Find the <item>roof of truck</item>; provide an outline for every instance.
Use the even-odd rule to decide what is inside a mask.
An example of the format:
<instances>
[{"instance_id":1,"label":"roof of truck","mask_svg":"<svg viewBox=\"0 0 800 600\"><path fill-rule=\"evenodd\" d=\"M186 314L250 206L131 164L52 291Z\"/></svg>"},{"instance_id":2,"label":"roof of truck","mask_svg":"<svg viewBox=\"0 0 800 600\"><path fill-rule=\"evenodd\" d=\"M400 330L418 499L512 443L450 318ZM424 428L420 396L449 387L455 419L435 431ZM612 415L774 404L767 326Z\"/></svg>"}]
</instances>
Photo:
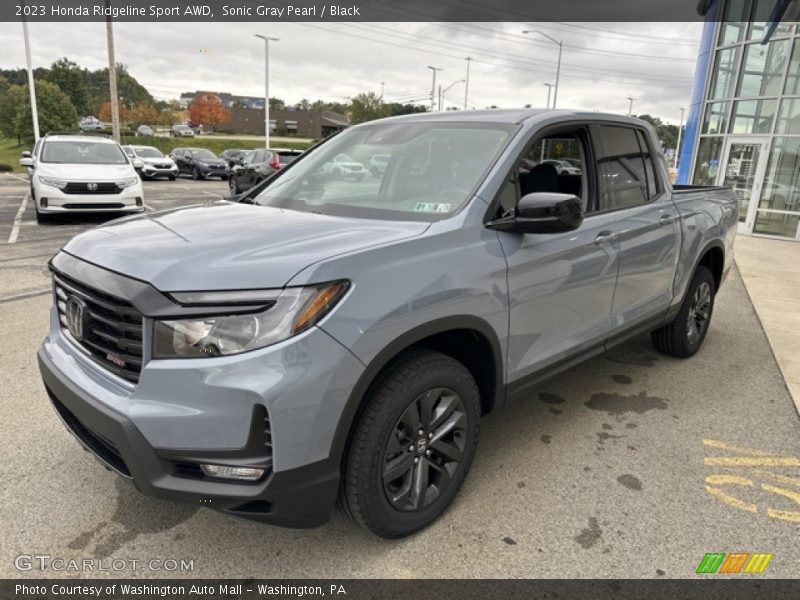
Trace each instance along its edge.
<instances>
[{"instance_id":1,"label":"roof of truck","mask_svg":"<svg viewBox=\"0 0 800 600\"><path fill-rule=\"evenodd\" d=\"M464 110L418 113L391 117L381 121L392 121L396 120L411 121L479 122L509 124L519 124L526 121L557 117L582 118L589 120L605 120L641 122L636 118L610 113L605 113L581 110L531 108L529 109L498 109Z\"/></svg>"}]
</instances>

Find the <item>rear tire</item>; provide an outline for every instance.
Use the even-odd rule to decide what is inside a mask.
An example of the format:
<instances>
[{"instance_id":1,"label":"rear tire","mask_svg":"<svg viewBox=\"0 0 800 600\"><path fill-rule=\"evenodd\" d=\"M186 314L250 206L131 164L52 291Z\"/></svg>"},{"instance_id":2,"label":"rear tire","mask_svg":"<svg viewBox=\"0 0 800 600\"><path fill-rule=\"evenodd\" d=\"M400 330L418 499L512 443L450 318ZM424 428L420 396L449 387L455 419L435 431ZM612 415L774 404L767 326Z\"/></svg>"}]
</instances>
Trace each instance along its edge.
<instances>
[{"instance_id":1,"label":"rear tire","mask_svg":"<svg viewBox=\"0 0 800 600\"><path fill-rule=\"evenodd\" d=\"M386 369L373 386L364 411L355 427L346 462L341 493L342 504L351 517L362 527L383 538L401 538L428 526L446 510L466 477L477 447L480 416L480 395L473 377L461 363L444 354L418 349L401 355Z\"/></svg>"},{"instance_id":2,"label":"rear tire","mask_svg":"<svg viewBox=\"0 0 800 600\"><path fill-rule=\"evenodd\" d=\"M701 347L708 331L713 312L716 289L714 277L709 269L701 265L697 269L693 278L687 290L679 312L671 323L652 332L651 337L654 347L661 353L680 358L686 358L695 354Z\"/></svg>"}]
</instances>

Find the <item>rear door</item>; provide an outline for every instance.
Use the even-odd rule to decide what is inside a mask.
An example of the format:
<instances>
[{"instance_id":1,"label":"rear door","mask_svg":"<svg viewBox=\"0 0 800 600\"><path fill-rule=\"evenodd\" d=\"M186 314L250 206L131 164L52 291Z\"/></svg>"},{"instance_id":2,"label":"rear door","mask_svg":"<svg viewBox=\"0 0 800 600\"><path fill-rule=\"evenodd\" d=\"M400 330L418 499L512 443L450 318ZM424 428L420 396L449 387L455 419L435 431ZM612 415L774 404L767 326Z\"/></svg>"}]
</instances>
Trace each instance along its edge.
<instances>
[{"instance_id":1,"label":"rear door","mask_svg":"<svg viewBox=\"0 0 800 600\"><path fill-rule=\"evenodd\" d=\"M619 251L619 273L612 309L612 326L614 330L635 326L663 313L672 299L672 285L679 252L679 218L666 182L661 179L662 170L656 162L656 149L651 147L650 137L643 128L608 124L593 127L592 132L598 164L600 195L600 211L615 216L615 233Z\"/></svg>"},{"instance_id":2,"label":"rear door","mask_svg":"<svg viewBox=\"0 0 800 600\"><path fill-rule=\"evenodd\" d=\"M498 198L500 215L514 209L521 195L539 192L569 193L581 197L587 212L583 224L575 231L551 234L498 233L507 260L510 301L510 326L507 369L511 392L517 391L536 381L549 366L569 360L586 351L600 351L610 329L610 318L618 265L618 252L613 233L615 216L596 213L597 187L588 126L578 125L547 131L531 140ZM559 175L555 166L547 161L571 157L580 162L580 175Z\"/></svg>"}]
</instances>

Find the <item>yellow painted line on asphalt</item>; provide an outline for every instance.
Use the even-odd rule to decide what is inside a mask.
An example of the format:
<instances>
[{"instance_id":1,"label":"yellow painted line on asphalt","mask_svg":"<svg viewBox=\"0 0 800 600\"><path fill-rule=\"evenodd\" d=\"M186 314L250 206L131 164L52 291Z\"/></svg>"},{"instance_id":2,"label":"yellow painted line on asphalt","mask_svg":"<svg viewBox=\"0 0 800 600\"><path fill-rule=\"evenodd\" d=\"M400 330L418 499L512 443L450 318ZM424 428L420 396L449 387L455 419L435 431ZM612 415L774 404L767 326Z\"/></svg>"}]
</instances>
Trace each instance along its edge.
<instances>
[{"instance_id":1,"label":"yellow painted line on asphalt","mask_svg":"<svg viewBox=\"0 0 800 600\"><path fill-rule=\"evenodd\" d=\"M748 454L762 456L776 456L773 454L762 450L751 448L730 445L724 442L717 440L704 438L702 441L704 445L723 450L744 454Z\"/></svg>"},{"instance_id":2,"label":"yellow painted line on asphalt","mask_svg":"<svg viewBox=\"0 0 800 600\"><path fill-rule=\"evenodd\" d=\"M26 194L21 201L20 206L15 216L13 223L12 229L9 235L7 243L10 244L16 243L18 237L21 221L27 205L29 194Z\"/></svg>"},{"instance_id":3,"label":"yellow painted line on asphalt","mask_svg":"<svg viewBox=\"0 0 800 600\"><path fill-rule=\"evenodd\" d=\"M707 492L729 506L749 512L754 513L758 513L756 504L744 501L741 500L727 494L718 488L715 488L707 485L705 488Z\"/></svg>"},{"instance_id":4,"label":"yellow painted line on asphalt","mask_svg":"<svg viewBox=\"0 0 800 600\"><path fill-rule=\"evenodd\" d=\"M755 488L767 494L767 498L774 499L775 494L793 502L800 508L800 491L779 487L776 483L800 489L800 478L755 467L800 467L800 458L788 456L781 456L758 449L737 446L716 440L703 439L703 445L747 456L726 456L704 457L704 464L732 469L741 469L746 475L729 473L708 475L705 480L705 488L707 492L725 504L734 508L755 514L766 514L769 518L797 523L800 523L800 510L789 510L774 508L768 504L760 511L757 504L734 496L722 490L722 486L736 486L748 488ZM757 479L768 480L773 482L756 481Z\"/></svg>"},{"instance_id":5,"label":"yellow painted line on asphalt","mask_svg":"<svg viewBox=\"0 0 800 600\"><path fill-rule=\"evenodd\" d=\"M704 460L705 465L730 466L749 467L756 466L794 467L800 467L800 458L788 457L774 457L751 456L747 457L706 457Z\"/></svg>"}]
</instances>

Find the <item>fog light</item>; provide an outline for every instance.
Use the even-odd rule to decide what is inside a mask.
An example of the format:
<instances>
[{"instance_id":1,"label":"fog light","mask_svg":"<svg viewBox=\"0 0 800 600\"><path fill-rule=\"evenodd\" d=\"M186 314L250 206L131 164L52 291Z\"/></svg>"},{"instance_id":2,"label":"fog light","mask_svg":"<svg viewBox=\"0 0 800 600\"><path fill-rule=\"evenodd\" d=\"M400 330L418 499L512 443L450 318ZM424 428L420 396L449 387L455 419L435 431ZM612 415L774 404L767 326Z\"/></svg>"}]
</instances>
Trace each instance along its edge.
<instances>
[{"instance_id":1,"label":"fog light","mask_svg":"<svg viewBox=\"0 0 800 600\"><path fill-rule=\"evenodd\" d=\"M265 470L263 468L249 467L242 467L219 465L200 464L201 468L206 476L218 478L249 481L256 481L263 475Z\"/></svg>"},{"instance_id":2,"label":"fog light","mask_svg":"<svg viewBox=\"0 0 800 600\"><path fill-rule=\"evenodd\" d=\"M40 207L44 208L48 207L48 198L40 198Z\"/></svg>"},{"instance_id":3,"label":"fog light","mask_svg":"<svg viewBox=\"0 0 800 600\"><path fill-rule=\"evenodd\" d=\"M141 197L135 197L136 205L138 207L142 206L143 202Z\"/></svg>"}]
</instances>

